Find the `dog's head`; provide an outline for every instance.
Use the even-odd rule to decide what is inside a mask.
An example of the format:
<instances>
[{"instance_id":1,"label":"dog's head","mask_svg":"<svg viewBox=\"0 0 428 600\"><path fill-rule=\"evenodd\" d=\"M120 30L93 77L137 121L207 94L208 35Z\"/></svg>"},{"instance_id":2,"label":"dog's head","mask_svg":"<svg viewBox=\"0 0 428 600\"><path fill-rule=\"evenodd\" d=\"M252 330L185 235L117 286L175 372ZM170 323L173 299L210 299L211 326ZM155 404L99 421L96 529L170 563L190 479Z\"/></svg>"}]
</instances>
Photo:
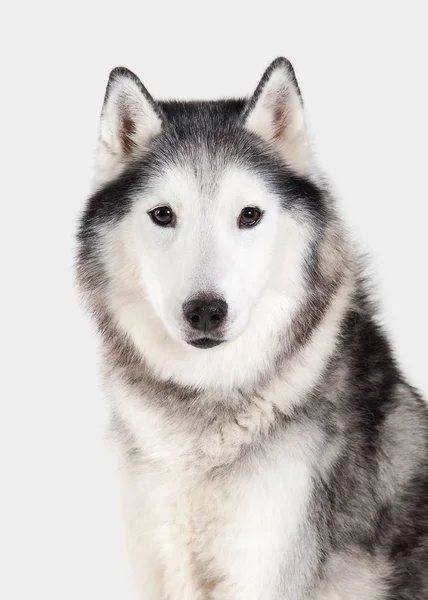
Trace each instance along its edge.
<instances>
[{"instance_id":1,"label":"dog's head","mask_svg":"<svg viewBox=\"0 0 428 600\"><path fill-rule=\"evenodd\" d=\"M93 305L102 306L140 347L149 344L151 353L161 344L175 346L182 353L192 346L194 352L212 354L208 349L221 345L224 349L239 339L245 346L247 335L260 344L266 334L272 335L278 326L295 316L308 291L308 275L313 259L316 242L327 209L317 179L308 145L301 95L290 62L278 58L267 70L251 99L208 102L156 102L133 73L119 67L111 73L103 108L95 181L96 190L90 200L81 224L79 263L80 280Z\"/></svg>"}]
</instances>

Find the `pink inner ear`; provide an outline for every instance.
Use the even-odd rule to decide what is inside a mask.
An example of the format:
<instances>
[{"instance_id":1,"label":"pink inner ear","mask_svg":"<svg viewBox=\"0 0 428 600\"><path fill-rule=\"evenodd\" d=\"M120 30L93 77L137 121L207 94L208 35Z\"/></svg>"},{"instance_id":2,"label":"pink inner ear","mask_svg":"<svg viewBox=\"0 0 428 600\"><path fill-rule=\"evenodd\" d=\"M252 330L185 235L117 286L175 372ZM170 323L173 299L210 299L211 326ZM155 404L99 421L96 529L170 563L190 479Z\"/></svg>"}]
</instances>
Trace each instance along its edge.
<instances>
[{"instance_id":1,"label":"pink inner ear","mask_svg":"<svg viewBox=\"0 0 428 600\"><path fill-rule=\"evenodd\" d=\"M122 104L119 108L119 134L124 154L130 154L133 150L135 148L136 144L133 137L136 132L136 128L135 123L130 114L126 106Z\"/></svg>"},{"instance_id":2,"label":"pink inner ear","mask_svg":"<svg viewBox=\"0 0 428 600\"><path fill-rule=\"evenodd\" d=\"M288 99L288 93L286 89L280 88L269 90L265 100L266 106L272 115L272 124L273 128L272 135L272 139L275 140L279 139L283 135L287 125L288 115L287 107Z\"/></svg>"},{"instance_id":3,"label":"pink inner ear","mask_svg":"<svg viewBox=\"0 0 428 600\"><path fill-rule=\"evenodd\" d=\"M288 116L286 106L286 94L277 94L274 100L273 111L273 139L277 139L281 137L286 129Z\"/></svg>"}]
</instances>

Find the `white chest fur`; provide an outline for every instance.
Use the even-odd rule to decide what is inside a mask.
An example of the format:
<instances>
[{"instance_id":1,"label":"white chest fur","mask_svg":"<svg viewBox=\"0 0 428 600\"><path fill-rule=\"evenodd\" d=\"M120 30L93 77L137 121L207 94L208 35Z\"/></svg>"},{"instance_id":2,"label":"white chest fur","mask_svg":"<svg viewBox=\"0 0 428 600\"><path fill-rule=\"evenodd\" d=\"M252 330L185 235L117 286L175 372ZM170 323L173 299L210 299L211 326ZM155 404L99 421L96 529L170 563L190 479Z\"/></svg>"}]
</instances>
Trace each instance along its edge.
<instances>
[{"instance_id":1,"label":"white chest fur","mask_svg":"<svg viewBox=\"0 0 428 600\"><path fill-rule=\"evenodd\" d=\"M304 597L302 592L313 565L315 542L307 525L307 508L311 489L310 462L300 430L291 431L286 438L278 439L262 452L233 463L232 454L240 449L239 437L247 444L251 435L251 423L246 428L236 423L233 432L228 423L226 436L216 429L213 440L208 430L204 440L182 428L156 409L119 394L117 405L121 418L130 430L136 446L134 458L123 460L124 500L130 553L142 599L148 600L299 600ZM199 450L206 442L208 449L207 462L202 461ZM212 470L213 452L218 452L218 466ZM221 465L222 450L229 464ZM224 450L219 443L218 435L223 439Z\"/></svg>"}]
</instances>

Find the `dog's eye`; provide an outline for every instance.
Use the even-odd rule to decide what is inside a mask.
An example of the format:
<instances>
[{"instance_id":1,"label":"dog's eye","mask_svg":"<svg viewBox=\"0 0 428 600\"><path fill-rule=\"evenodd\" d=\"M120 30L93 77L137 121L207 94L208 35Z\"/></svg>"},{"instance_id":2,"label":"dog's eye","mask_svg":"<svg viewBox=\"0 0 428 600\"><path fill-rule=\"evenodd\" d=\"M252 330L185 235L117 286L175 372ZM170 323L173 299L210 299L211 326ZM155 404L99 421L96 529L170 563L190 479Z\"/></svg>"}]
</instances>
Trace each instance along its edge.
<instances>
[{"instance_id":1,"label":"dog's eye","mask_svg":"<svg viewBox=\"0 0 428 600\"><path fill-rule=\"evenodd\" d=\"M244 208L241 212L238 222L239 228L246 228L253 227L259 223L264 213L258 208L249 206Z\"/></svg>"},{"instance_id":2,"label":"dog's eye","mask_svg":"<svg viewBox=\"0 0 428 600\"><path fill-rule=\"evenodd\" d=\"M155 224L164 227L175 227L176 218L174 213L170 207L166 206L162 206L154 209L149 212L150 217Z\"/></svg>"}]
</instances>

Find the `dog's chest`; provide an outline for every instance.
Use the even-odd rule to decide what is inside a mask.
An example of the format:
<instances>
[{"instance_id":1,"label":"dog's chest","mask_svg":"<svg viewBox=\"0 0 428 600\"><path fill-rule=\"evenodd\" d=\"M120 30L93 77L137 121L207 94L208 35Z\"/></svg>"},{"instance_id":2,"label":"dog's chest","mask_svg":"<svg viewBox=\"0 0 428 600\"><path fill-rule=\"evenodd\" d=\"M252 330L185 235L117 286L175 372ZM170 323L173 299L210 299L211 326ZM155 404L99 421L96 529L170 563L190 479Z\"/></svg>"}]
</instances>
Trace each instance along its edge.
<instances>
[{"instance_id":1,"label":"dog's chest","mask_svg":"<svg viewBox=\"0 0 428 600\"><path fill-rule=\"evenodd\" d=\"M286 465L264 461L256 465L249 465L247 469L232 468L228 473L210 477L191 470L171 472L167 470L151 471L138 475L139 501L146 518L141 534L151 539L149 545L163 571L163 590L166 598L199 600L241 598L245 600L282 597L278 593L286 580L290 590L296 589L293 600L300 599L299 585L310 568L310 552L305 525L310 487L310 482L306 466L297 460Z\"/></svg>"},{"instance_id":2,"label":"dog's chest","mask_svg":"<svg viewBox=\"0 0 428 600\"><path fill-rule=\"evenodd\" d=\"M133 496L130 503L133 507L133 528L140 527L139 536L147 541L147 552L156 557L163 594L172 600L187 598L193 600L242 598L247 600L275 597L286 580L294 600L299 598L299 581L304 580L312 565L305 524L311 487L308 461L291 443L264 449L263 453L248 453L246 459L238 459L239 454L251 435L251 418L245 425L228 423L225 428L206 428L204 435L193 435L153 409L143 409L140 404L138 414L132 414L132 425L137 451L131 459L134 463L128 471L132 480L127 493ZM124 418L131 418L131 413L125 410ZM260 431L260 421L255 427Z\"/></svg>"}]
</instances>

